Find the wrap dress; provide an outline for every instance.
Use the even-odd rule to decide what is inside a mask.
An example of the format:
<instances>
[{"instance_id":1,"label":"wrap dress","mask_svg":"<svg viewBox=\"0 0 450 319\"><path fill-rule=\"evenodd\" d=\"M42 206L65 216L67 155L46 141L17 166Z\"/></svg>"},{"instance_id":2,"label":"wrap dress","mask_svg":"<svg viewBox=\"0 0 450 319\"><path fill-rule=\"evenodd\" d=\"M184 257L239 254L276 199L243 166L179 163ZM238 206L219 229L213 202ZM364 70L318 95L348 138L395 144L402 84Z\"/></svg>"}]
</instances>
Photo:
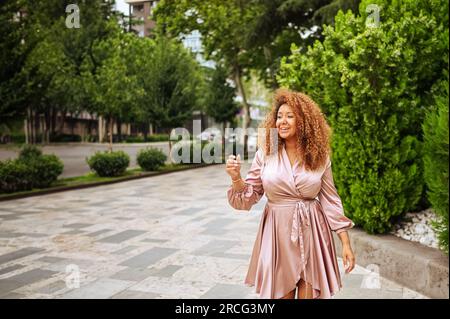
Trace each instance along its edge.
<instances>
[{"instance_id":1,"label":"wrap dress","mask_svg":"<svg viewBox=\"0 0 450 319\"><path fill-rule=\"evenodd\" d=\"M256 153L245 179L245 188L241 191L235 191L230 184L227 192L228 202L235 210L248 210L266 194L267 201L262 214L247 273L244 283L250 287L255 286L255 292L263 299L280 299L296 288L298 281L302 279L311 285L314 299L323 299L330 298L342 288L342 284L336 254L332 231L338 233L352 228L355 224L344 215L343 205L335 187L332 174L331 161L328 157L326 166L316 171L306 171L298 161L292 166L284 146L280 157L276 153L266 157L261 147Z\"/></svg>"}]
</instances>

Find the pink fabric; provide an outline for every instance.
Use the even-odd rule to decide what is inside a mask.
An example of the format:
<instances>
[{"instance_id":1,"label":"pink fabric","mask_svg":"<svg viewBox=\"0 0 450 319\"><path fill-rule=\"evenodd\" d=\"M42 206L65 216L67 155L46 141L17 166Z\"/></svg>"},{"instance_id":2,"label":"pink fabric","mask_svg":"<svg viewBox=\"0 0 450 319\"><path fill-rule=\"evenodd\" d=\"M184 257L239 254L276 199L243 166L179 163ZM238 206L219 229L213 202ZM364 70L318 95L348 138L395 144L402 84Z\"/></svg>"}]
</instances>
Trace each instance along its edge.
<instances>
[{"instance_id":1,"label":"pink fabric","mask_svg":"<svg viewBox=\"0 0 450 319\"><path fill-rule=\"evenodd\" d=\"M328 159L326 167L318 171L312 172L306 171L297 161L292 168L285 148L279 161L277 154L266 157L261 148L257 152L245 180L245 188L237 193L230 184L227 194L229 203L235 209L248 211L265 194L268 200L262 215L253 249L248 271L244 283L249 286L255 286L255 292L263 299L275 299L282 298L296 287L300 277L313 286L313 298L329 298L342 288L342 284L336 256L335 247L331 231L338 233L353 227L354 223L344 215L342 203L334 184L331 167L331 160Z\"/></svg>"}]
</instances>

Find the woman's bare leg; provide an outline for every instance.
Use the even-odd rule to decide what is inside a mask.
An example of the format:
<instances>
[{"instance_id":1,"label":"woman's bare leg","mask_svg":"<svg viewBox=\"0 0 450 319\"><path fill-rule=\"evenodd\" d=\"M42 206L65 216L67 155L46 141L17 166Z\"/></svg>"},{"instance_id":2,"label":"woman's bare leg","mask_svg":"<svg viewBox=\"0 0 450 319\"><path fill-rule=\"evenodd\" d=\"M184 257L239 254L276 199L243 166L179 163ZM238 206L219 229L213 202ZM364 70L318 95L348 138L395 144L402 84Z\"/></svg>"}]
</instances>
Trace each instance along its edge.
<instances>
[{"instance_id":1,"label":"woman's bare leg","mask_svg":"<svg viewBox=\"0 0 450 319\"><path fill-rule=\"evenodd\" d=\"M293 290L283 297L280 299L295 299L295 295L296 289Z\"/></svg>"},{"instance_id":2,"label":"woman's bare leg","mask_svg":"<svg viewBox=\"0 0 450 319\"><path fill-rule=\"evenodd\" d=\"M312 299L313 297L312 290L312 286L304 281L305 280L299 280L298 287L298 294L297 299Z\"/></svg>"}]
</instances>

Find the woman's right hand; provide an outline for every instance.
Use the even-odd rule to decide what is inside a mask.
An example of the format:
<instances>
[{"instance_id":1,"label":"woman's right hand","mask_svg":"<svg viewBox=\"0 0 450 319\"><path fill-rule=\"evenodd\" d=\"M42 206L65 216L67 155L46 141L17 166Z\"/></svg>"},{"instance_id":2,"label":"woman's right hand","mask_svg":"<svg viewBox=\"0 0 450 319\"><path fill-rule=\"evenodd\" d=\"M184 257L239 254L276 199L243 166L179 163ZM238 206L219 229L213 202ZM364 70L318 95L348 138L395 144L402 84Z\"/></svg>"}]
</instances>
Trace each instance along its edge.
<instances>
[{"instance_id":1,"label":"woman's right hand","mask_svg":"<svg viewBox=\"0 0 450 319\"><path fill-rule=\"evenodd\" d=\"M229 155L228 159L226 163L226 171L230 176L232 179L233 180L239 179L241 177L240 172L241 167L240 154L238 154L236 159L235 155Z\"/></svg>"}]
</instances>

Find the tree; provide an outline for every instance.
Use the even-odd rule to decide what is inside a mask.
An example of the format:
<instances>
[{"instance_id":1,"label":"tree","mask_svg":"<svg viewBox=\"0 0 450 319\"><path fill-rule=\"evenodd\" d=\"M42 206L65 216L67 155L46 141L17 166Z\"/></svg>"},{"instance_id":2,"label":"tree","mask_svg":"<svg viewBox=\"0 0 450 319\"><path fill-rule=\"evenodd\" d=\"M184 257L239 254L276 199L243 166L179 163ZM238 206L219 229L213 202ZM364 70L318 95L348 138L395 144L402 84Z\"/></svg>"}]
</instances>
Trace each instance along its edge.
<instances>
[{"instance_id":1,"label":"tree","mask_svg":"<svg viewBox=\"0 0 450 319\"><path fill-rule=\"evenodd\" d=\"M114 1L94 1L78 3L81 19L81 28L75 29L67 28L65 24L66 16L66 7L73 2L64 0L29 1L9 0L6 5L1 7L0 18L6 27L1 32L5 32L5 46L0 47L1 55L7 57L1 61L8 61L0 80L0 91L2 98L2 108L0 114L6 114L10 116L20 116L27 115L31 137L31 142L36 142L36 128L42 125L38 122L40 115L45 115L43 123L45 140L49 141L49 130L53 133L56 129L53 124L57 113L63 114L62 124L67 111L74 112L81 111L83 104L89 97L83 96L81 72L81 67L86 57L92 57L92 48L95 42L110 36L111 30L109 21L113 20L117 23L114 10ZM92 61L93 69L98 65L98 61Z\"/></svg>"},{"instance_id":2,"label":"tree","mask_svg":"<svg viewBox=\"0 0 450 319\"><path fill-rule=\"evenodd\" d=\"M215 69L209 72L212 73L207 86L207 92L205 102L205 110L208 115L214 118L216 122L222 123L222 147L225 148L225 128L227 122L232 122L239 110L239 107L234 100L235 96L235 88L231 86L228 80L226 71L224 67L217 65Z\"/></svg>"},{"instance_id":3,"label":"tree","mask_svg":"<svg viewBox=\"0 0 450 319\"><path fill-rule=\"evenodd\" d=\"M5 123L12 118L22 116L25 112L23 102L23 95L20 89L24 83L19 75L24 63L29 50L28 42L25 45L24 38L26 30L26 22L21 14L21 9L25 1L7 0L0 6L0 37L1 39L0 44L0 122Z\"/></svg>"},{"instance_id":4,"label":"tree","mask_svg":"<svg viewBox=\"0 0 450 319\"><path fill-rule=\"evenodd\" d=\"M150 60L145 62L149 64L146 69L146 73L142 73L146 77L145 104L145 115L150 122L157 126L161 127L170 128L182 126L187 119L191 118L193 109L199 108L198 102L200 93L198 88L203 86L199 67L193 56L180 44L175 41L162 37L155 38L155 47ZM171 149L171 143L169 139L169 146Z\"/></svg>"},{"instance_id":5,"label":"tree","mask_svg":"<svg viewBox=\"0 0 450 319\"><path fill-rule=\"evenodd\" d=\"M128 33L119 32L114 36L107 39L96 44L93 51L94 60L102 61L101 65L97 66L95 74L87 71L83 73L85 81L85 88L89 95L93 97L93 103L91 110L108 119L109 149L112 151L114 119L130 116L136 112L137 103L143 94L143 90L139 87L136 74L132 73L127 67L127 59L132 59L127 54L128 47L134 43L135 35ZM87 60L88 66L84 66L88 70L93 68L89 64L90 60Z\"/></svg>"},{"instance_id":6,"label":"tree","mask_svg":"<svg viewBox=\"0 0 450 319\"><path fill-rule=\"evenodd\" d=\"M282 57L289 55L291 44L295 43L301 52L306 51L307 46L312 44L317 39L322 40L321 32L323 24L333 24L335 16L339 9L348 10L357 11L360 0L331 0L327 1L307 0L252 0L250 4L258 8L258 14L255 14L250 22L245 28L241 30L245 35L245 48L252 53L252 68L258 71L259 76L266 86L274 89L278 87L276 77Z\"/></svg>"},{"instance_id":7,"label":"tree","mask_svg":"<svg viewBox=\"0 0 450 319\"><path fill-rule=\"evenodd\" d=\"M250 121L249 105L242 80L249 70L251 63L250 56L244 47L244 32L254 15L258 13L255 6L251 6L249 2L239 0L225 1L217 0L205 1L197 0L169 1L163 0L158 4L155 16L160 32L174 37L186 35L195 30L200 32L204 49L205 58L213 60L224 65L228 74L234 81L242 98L244 113L243 121L244 141L246 145L247 137L246 131Z\"/></svg>"}]
</instances>

